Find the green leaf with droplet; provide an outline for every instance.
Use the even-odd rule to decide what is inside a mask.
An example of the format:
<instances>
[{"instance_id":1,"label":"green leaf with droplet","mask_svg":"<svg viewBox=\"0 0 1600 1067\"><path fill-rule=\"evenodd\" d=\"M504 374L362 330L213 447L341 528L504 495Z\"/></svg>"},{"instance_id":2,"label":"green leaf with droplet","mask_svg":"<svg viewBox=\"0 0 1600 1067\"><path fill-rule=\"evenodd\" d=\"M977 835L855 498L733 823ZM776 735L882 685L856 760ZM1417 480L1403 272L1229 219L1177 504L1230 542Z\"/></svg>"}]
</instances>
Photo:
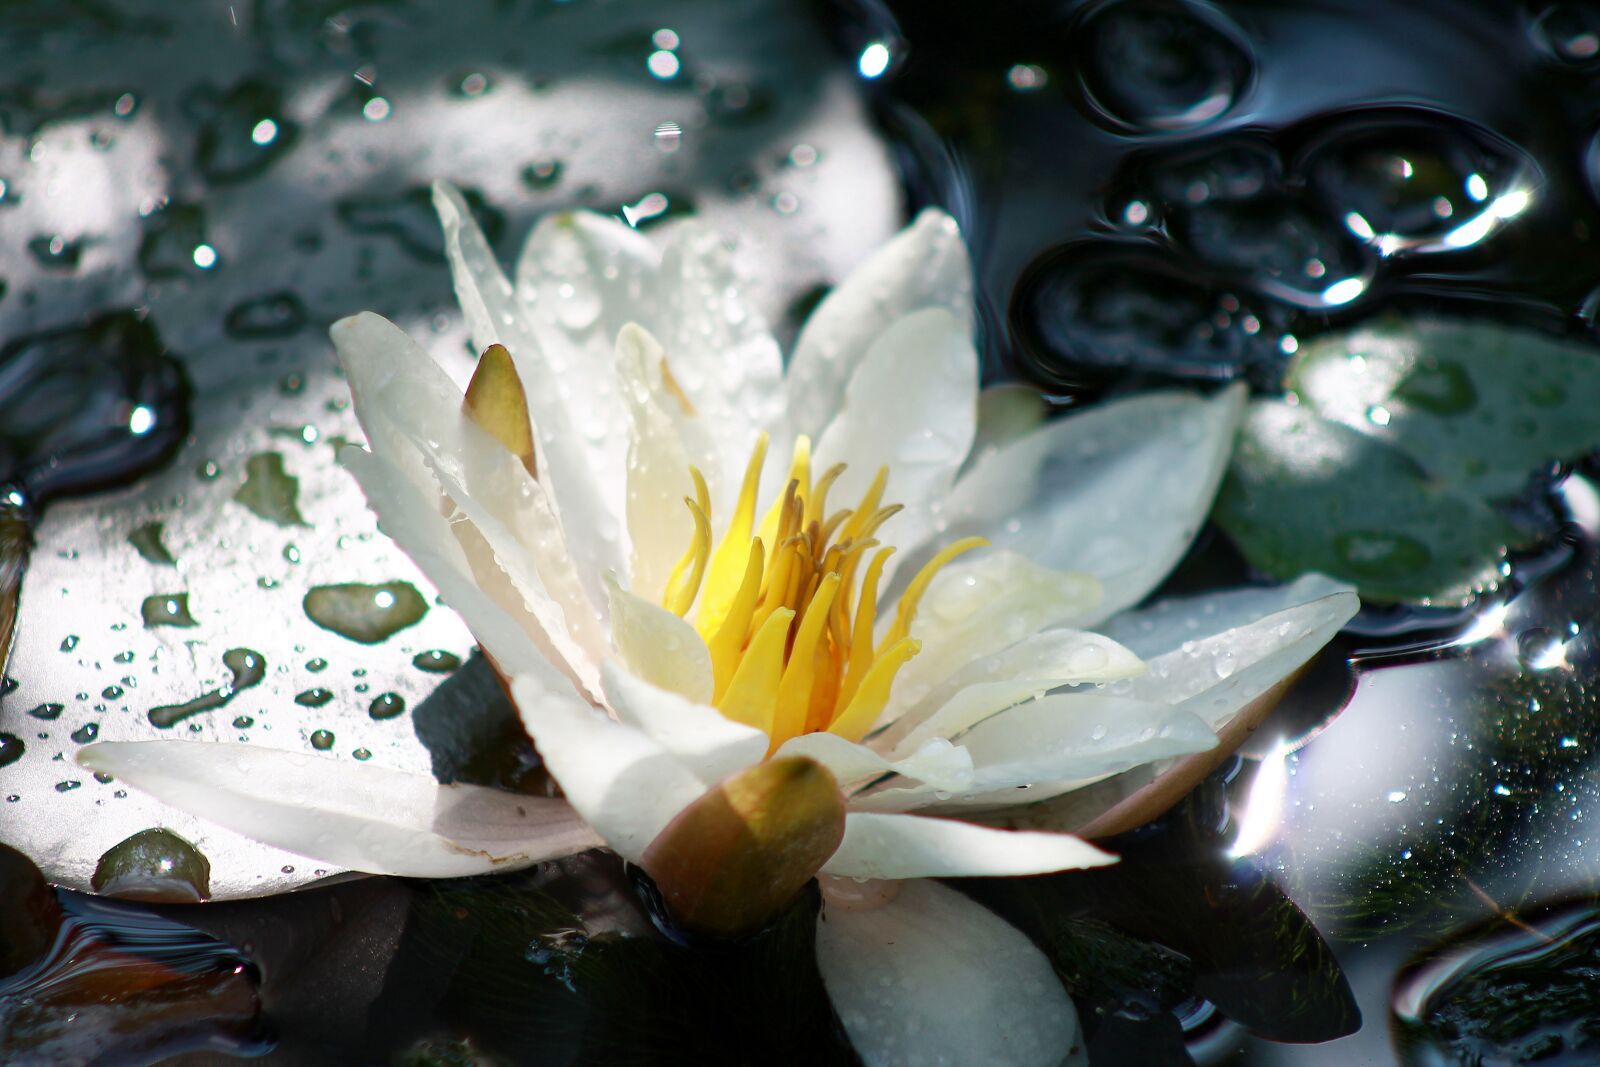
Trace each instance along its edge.
<instances>
[{"instance_id":1,"label":"green leaf with droplet","mask_svg":"<svg viewBox=\"0 0 1600 1067\"><path fill-rule=\"evenodd\" d=\"M1241 429L1232 465L1217 502L1215 517L1254 566L1282 579L1313 570L1354 583L1365 598L1388 601L1462 602L1495 579L1505 546L1523 541L1521 533L1478 495L1431 480L1404 452L1384 442L1280 400L1254 402Z\"/></svg>"},{"instance_id":2,"label":"green leaf with droplet","mask_svg":"<svg viewBox=\"0 0 1600 1067\"><path fill-rule=\"evenodd\" d=\"M1533 540L1497 507L1523 491L1538 468L1600 448L1600 352L1589 346L1487 321L1391 317L1305 343L1288 372L1287 385L1295 406L1272 400L1255 404L1218 501L1216 517L1254 566L1284 579L1313 569L1353 582L1368 600L1460 603L1493 582L1505 551Z\"/></svg>"},{"instance_id":3,"label":"green leaf with droplet","mask_svg":"<svg viewBox=\"0 0 1600 1067\"><path fill-rule=\"evenodd\" d=\"M1313 412L1402 450L1435 480L1490 499L1512 496L1524 487L1530 473L1546 463L1573 458L1600 446L1600 353L1595 347L1486 321L1388 317L1363 327L1305 343L1290 372L1287 385Z\"/></svg>"}]
</instances>

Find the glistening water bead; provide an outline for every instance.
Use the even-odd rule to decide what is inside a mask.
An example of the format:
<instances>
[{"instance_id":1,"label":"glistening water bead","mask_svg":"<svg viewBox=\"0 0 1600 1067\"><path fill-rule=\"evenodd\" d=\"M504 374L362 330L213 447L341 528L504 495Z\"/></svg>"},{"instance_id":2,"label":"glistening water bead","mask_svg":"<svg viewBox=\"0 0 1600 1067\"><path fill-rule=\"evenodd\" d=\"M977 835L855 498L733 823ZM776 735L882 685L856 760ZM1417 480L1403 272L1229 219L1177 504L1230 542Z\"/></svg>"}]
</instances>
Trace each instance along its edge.
<instances>
[{"instance_id":1,"label":"glistening water bead","mask_svg":"<svg viewBox=\"0 0 1600 1067\"><path fill-rule=\"evenodd\" d=\"M379 584L347 583L318 586L308 591L303 602L305 613L316 624L351 640L367 644L375 644L384 641L395 633L420 621L429 608L414 586L405 582L393 581Z\"/></svg>"}]
</instances>

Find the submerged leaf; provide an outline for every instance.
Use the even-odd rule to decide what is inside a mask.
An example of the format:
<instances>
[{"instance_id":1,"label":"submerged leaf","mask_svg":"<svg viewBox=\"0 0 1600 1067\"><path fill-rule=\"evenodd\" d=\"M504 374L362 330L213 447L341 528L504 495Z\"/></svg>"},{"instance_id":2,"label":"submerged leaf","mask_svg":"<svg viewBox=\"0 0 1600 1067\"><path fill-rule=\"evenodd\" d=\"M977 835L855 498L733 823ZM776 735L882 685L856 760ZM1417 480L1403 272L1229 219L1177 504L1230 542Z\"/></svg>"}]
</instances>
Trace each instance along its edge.
<instances>
[{"instance_id":1,"label":"submerged leaf","mask_svg":"<svg viewBox=\"0 0 1600 1067\"><path fill-rule=\"evenodd\" d=\"M784 758L758 763L707 792L675 817L645 851L641 864L656 882L673 916L687 928L726 937L755 929L782 909L835 852L844 834L844 800L835 779L821 764L806 758Z\"/></svg>"}]
</instances>

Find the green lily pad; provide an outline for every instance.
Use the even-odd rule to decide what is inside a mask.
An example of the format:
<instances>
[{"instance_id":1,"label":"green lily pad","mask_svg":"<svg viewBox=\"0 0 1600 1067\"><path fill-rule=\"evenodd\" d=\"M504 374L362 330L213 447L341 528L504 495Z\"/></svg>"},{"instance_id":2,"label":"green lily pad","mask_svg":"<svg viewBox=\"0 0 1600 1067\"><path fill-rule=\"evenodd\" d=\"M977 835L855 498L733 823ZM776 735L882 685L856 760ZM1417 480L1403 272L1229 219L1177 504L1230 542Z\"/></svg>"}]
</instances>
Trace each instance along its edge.
<instances>
[{"instance_id":1,"label":"green lily pad","mask_svg":"<svg viewBox=\"0 0 1600 1067\"><path fill-rule=\"evenodd\" d=\"M1369 326L1307 342L1291 370L1288 386L1312 411L1400 449L1436 480L1491 499L1512 496L1524 486L1529 474L1544 463L1571 458L1600 446L1600 353L1590 346L1482 321L1386 318Z\"/></svg>"},{"instance_id":2,"label":"green lily pad","mask_svg":"<svg viewBox=\"0 0 1600 1067\"><path fill-rule=\"evenodd\" d=\"M1495 580L1505 547L1523 541L1520 531L1479 496L1432 479L1401 449L1282 400L1254 402L1246 417L1227 478L1218 497L1214 516L1254 566L1282 578L1314 570L1355 583L1365 598L1389 601L1462 602Z\"/></svg>"}]
</instances>

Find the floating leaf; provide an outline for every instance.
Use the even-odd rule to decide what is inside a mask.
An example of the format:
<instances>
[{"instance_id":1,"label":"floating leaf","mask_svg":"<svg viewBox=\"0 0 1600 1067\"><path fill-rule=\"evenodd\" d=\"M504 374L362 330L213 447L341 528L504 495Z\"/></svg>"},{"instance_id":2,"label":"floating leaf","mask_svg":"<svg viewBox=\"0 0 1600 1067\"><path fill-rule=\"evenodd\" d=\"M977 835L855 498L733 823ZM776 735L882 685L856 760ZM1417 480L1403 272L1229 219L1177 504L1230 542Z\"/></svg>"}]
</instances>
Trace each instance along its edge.
<instances>
[{"instance_id":1,"label":"floating leaf","mask_svg":"<svg viewBox=\"0 0 1600 1067\"><path fill-rule=\"evenodd\" d=\"M1515 495L1536 468L1552 461L1569 459L1600 446L1600 352L1589 346L1482 321L1386 318L1369 326L1307 342L1296 361L1287 384L1314 412L1399 448L1436 480L1492 499Z\"/></svg>"},{"instance_id":2,"label":"floating leaf","mask_svg":"<svg viewBox=\"0 0 1600 1067\"><path fill-rule=\"evenodd\" d=\"M1366 599L1464 601L1493 580L1505 547L1523 541L1520 531L1475 494L1430 480L1407 455L1395 447L1281 400L1256 401L1246 417L1228 476L1219 495L1215 517L1254 566L1282 579L1313 570L1352 582Z\"/></svg>"},{"instance_id":3,"label":"floating leaf","mask_svg":"<svg viewBox=\"0 0 1600 1067\"><path fill-rule=\"evenodd\" d=\"M1303 346L1286 379L1292 402L1260 401L1247 421L1215 515L1253 565L1280 578L1315 570L1352 581L1367 599L1462 603L1493 581L1502 554L1531 540L1492 506L1522 493L1538 468L1600 448L1600 354L1583 345L1483 321L1389 317L1358 329L1313 340Z\"/></svg>"}]
</instances>

